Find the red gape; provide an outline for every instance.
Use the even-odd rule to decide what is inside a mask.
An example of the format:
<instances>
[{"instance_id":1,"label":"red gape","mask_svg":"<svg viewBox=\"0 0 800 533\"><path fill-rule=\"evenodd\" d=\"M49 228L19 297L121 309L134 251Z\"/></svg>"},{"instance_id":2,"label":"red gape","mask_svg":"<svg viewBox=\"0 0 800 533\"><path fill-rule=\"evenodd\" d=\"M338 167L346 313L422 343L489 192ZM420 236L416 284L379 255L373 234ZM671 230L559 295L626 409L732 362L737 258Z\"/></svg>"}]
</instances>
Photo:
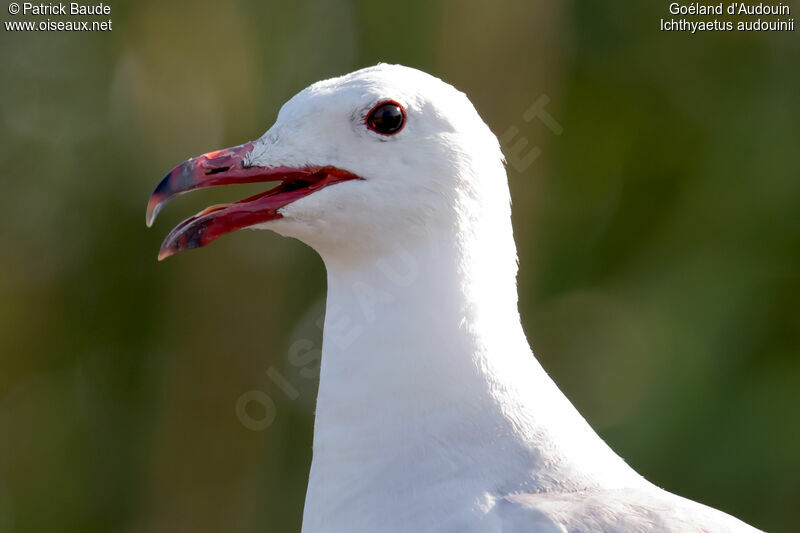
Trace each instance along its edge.
<instances>
[{"instance_id":1,"label":"red gape","mask_svg":"<svg viewBox=\"0 0 800 533\"><path fill-rule=\"evenodd\" d=\"M182 163L171 170L161 181L151 196L147 208L146 223L150 226L161 209L171 198L192 190L219 185L277 181L282 182L270 190L233 203L212 206L185 220L172 230L162 244L159 254L161 260L180 251L204 246L223 235L242 228L282 217L277 211L282 207L327 186L344 181L361 178L351 173L334 167L263 167L246 165L246 157L253 150L254 142L249 142L242 145L205 154Z\"/></svg>"}]
</instances>

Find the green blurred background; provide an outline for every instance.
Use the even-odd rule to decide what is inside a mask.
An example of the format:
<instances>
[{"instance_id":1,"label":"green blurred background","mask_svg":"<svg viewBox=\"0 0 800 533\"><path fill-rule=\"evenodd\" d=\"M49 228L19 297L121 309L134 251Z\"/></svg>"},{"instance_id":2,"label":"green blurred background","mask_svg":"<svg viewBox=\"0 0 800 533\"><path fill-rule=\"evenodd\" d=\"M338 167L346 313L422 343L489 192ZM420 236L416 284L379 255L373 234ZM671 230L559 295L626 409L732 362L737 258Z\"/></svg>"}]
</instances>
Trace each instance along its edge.
<instances>
[{"instance_id":1,"label":"green blurred background","mask_svg":"<svg viewBox=\"0 0 800 533\"><path fill-rule=\"evenodd\" d=\"M113 31L105 33L0 33L0 164L2 168L0 275L0 532L242 532L299 530L309 462L316 382L288 363L287 351L297 340L318 348L325 281L322 262L308 247L266 232L238 232L204 249L156 263L159 242L175 222L214 201L242 197L241 190L210 191L175 200L152 231L144 227L145 200L165 171L189 156L256 138L269 127L282 103L309 83L383 60L425 69L464 90L497 135L506 134L509 160L539 152L530 164L509 164L516 237L520 254L520 306L526 331L542 364L597 430L630 464L660 486L725 510L769 531L796 531L800 516L800 181L797 170L800 141L800 48L797 33L661 33L658 26L669 2L534 2L311 0L283 3L248 0L228 1L112 2ZM275 402L274 422L264 431L249 430L235 411L238 398L255 389ZM562 134L522 115L543 96ZM292 400L266 372L272 367L299 393ZM263 419L256 403L246 416Z\"/></svg>"}]
</instances>

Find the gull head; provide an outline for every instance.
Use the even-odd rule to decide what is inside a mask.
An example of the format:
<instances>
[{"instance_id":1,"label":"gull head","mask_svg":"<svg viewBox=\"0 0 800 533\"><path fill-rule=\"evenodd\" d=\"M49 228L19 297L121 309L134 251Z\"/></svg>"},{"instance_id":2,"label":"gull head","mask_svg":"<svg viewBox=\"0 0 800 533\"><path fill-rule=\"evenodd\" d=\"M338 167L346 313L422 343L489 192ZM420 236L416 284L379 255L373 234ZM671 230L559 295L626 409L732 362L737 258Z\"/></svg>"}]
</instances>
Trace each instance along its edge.
<instances>
[{"instance_id":1,"label":"gull head","mask_svg":"<svg viewBox=\"0 0 800 533\"><path fill-rule=\"evenodd\" d=\"M264 192L236 202L209 207L176 226L162 243L159 260L186 249L202 247L223 235L242 228L268 229L299 239L316 249L324 258L369 258L401 243L405 245L477 231L486 222L509 220L509 193L498 142L465 95L440 79L415 69L397 65L382 64L313 84L293 97L281 109L273 126L257 140L192 158L171 170L157 186L148 203L146 221L149 227L165 203L178 194L210 186L260 182L277 182L276 186Z\"/></svg>"}]
</instances>

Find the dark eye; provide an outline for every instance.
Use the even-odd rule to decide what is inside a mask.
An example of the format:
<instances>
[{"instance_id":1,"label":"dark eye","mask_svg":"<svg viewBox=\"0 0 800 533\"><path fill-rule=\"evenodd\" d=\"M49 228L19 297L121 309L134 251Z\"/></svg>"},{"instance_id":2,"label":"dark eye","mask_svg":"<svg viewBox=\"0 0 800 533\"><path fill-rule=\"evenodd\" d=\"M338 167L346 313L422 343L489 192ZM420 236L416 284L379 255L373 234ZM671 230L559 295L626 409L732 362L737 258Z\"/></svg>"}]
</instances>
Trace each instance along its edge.
<instances>
[{"instance_id":1,"label":"dark eye","mask_svg":"<svg viewBox=\"0 0 800 533\"><path fill-rule=\"evenodd\" d=\"M405 111L399 104L393 101L388 101L377 105L371 110L367 116L366 121L367 126L372 130L383 135L392 135L397 133L403 128L405 121Z\"/></svg>"}]
</instances>

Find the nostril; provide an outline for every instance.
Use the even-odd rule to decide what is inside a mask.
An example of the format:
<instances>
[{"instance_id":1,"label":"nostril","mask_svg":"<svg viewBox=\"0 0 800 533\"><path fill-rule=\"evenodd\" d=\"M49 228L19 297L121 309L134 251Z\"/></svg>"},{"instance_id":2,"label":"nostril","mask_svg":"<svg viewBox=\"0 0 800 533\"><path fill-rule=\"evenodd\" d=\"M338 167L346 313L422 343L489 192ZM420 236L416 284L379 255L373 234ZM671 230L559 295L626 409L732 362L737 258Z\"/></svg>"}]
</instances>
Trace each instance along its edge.
<instances>
[{"instance_id":1,"label":"nostril","mask_svg":"<svg viewBox=\"0 0 800 533\"><path fill-rule=\"evenodd\" d=\"M208 175L216 174L222 172L228 171L230 169L229 165L224 167L220 167L206 170L205 174Z\"/></svg>"}]
</instances>

